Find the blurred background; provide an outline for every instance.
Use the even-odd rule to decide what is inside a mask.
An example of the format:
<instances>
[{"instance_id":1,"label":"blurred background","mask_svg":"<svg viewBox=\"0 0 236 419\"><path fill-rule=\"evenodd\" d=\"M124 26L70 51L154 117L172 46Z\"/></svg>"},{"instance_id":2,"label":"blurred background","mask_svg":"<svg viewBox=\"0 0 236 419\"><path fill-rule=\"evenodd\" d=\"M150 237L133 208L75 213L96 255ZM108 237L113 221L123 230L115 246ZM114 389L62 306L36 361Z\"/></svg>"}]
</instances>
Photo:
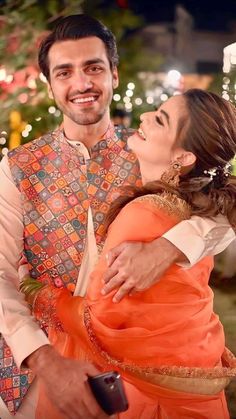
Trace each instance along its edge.
<instances>
[{"instance_id":1,"label":"blurred background","mask_svg":"<svg viewBox=\"0 0 236 419\"><path fill-rule=\"evenodd\" d=\"M221 3L214 0L184 0L180 3L173 0L40 0L0 0L0 97L1 101L0 122L0 160L9 150L33 139L58 126L61 121L61 113L53 101L48 98L45 77L40 73L37 63L37 55L38 47L42 39L61 16L78 13L87 13L103 21L116 35L120 59L120 86L114 93L111 111L115 124L136 127L140 113L154 109L169 97L194 87L213 91L234 103L236 102L236 0L225 0ZM225 327L227 344L232 351L236 352L236 239L227 250L216 258L216 267L212 275L211 281L215 294L215 309L219 314ZM229 403L231 418L236 419L236 383L232 383L227 390L227 398ZM234 174L236 174L236 163L232 161Z\"/></svg>"}]
</instances>

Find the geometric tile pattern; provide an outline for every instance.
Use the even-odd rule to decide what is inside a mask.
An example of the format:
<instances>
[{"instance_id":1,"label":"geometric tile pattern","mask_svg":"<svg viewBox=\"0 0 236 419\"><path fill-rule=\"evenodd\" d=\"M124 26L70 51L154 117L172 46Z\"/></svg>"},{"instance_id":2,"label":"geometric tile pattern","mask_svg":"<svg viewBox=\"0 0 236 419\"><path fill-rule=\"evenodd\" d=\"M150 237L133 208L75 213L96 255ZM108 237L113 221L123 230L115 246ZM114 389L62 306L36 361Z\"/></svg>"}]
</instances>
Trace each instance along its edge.
<instances>
[{"instance_id":1,"label":"geometric tile pattern","mask_svg":"<svg viewBox=\"0 0 236 419\"><path fill-rule=\"evenodd\" d=\"M29 386L33 379L32 373L28 370L19 370L16 366L14 362L13 357L9 348L6 343L2 337L0 337L0 394L8 409L12 414L15 414L19 407L23 398L27 391Z\"/></svg>"},{"instance_id":2,"label":"geometric tile pattern","mask_svg":"<svg viewBox=\"0 0 236 419\"><path fill-rule=\"evenodd\" d=\"M103 223L110 204L121 192L120 187L126 184L140 185L140 173L136 158L127 148L127 141L128 131L111 126L106 135L90 151L90 159L85 160L79 150L68 143L61 130L53 132L13 150L8 154L10 166L14 181L20 191L23 200L24 222L24 251L28 264L31 277L46 283L52 283L59 287L64 286L73 292L77 280L85 246L87 230L87 210L90 205L92 212L97 244L101 244L103 240ZM10 411L14 412L19 407L21 398L25 393L30 380L25 372L21 373L17 371L9 349L0 340L0 360L5 363L1 370L0 383L1 394L7 403Z\"/></svg>"}]
</instances>

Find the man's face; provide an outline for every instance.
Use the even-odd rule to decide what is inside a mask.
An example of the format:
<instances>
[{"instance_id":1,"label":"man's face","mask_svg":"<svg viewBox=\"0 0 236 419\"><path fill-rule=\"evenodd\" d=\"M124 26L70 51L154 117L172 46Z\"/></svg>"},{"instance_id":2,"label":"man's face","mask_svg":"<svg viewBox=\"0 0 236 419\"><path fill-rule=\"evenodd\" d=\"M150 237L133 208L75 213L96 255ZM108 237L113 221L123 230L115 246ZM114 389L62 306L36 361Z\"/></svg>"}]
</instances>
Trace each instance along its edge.
<instances>
[{"instance_id":1,"label":"man's face","mask_svg":"<svg viewBox=\"0 0 236 419\"><path fill-rule=\"evenodd\" d=\"M118 77L116 68L111 70L104 43L98 37L89 37L76 40L69 40L57 42L50 48L48 57L49 59L50 83L49 90L52 94L58 107L63 113L67 123L82 125L96 124L109 114L109 106L112 100L113 88L118 87Z\"/></svg>"}]
</instances>

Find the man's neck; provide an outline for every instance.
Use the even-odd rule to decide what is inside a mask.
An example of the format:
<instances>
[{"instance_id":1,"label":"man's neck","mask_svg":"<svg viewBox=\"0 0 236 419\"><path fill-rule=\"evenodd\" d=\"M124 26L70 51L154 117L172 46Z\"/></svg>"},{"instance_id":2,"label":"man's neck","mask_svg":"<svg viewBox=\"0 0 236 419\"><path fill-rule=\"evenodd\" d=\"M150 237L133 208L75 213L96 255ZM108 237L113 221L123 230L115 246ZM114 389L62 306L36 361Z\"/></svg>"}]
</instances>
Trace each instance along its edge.
<instances>
[{"instance_id":1,"label":"man's neck","mask_svg":"<svg viewBox=\"0 0 236 419\"><path fill-rule=\"evenodd\" d=\"M110 125L110 117L107 117L102 119L102 120L95 124L85 125L79 125L75 123L71 123L71 121L64 120L63 126L65 137L72 141L79 141L83 143L87 148L90 148L97 144L103 137L106 133Z\"/></svg>"}]
</instances>

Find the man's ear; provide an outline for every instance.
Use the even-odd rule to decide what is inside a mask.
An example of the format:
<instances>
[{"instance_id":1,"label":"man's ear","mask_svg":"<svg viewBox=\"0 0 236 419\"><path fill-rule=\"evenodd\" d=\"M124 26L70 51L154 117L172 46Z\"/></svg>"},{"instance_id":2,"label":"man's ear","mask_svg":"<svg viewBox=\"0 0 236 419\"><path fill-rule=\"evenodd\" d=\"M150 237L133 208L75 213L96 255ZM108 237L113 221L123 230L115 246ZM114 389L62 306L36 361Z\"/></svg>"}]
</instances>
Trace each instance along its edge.
<instances>
[{"instance_id":1,"label":"man's ear","mask_svg":"<svg viewBox=\"0 0 236 419\"><path fill-rule=\"evenodd\" d=\"M53 93L51 87L49 83L47 83L47 87L48 95L50 99L54 99Z\"/></svg>"},{"instance_id":2,"label":"man's ear","mask_svg":"<svg viewBox=\"0 0 236 419\"><path fill-rule=\"evenodd\" d=\"M114 67L113 71L112 69L113 83L113 89L116 89L118 87L119 83L119 78L118 71L117 67Z\"/></svg>"}]
</instances>

